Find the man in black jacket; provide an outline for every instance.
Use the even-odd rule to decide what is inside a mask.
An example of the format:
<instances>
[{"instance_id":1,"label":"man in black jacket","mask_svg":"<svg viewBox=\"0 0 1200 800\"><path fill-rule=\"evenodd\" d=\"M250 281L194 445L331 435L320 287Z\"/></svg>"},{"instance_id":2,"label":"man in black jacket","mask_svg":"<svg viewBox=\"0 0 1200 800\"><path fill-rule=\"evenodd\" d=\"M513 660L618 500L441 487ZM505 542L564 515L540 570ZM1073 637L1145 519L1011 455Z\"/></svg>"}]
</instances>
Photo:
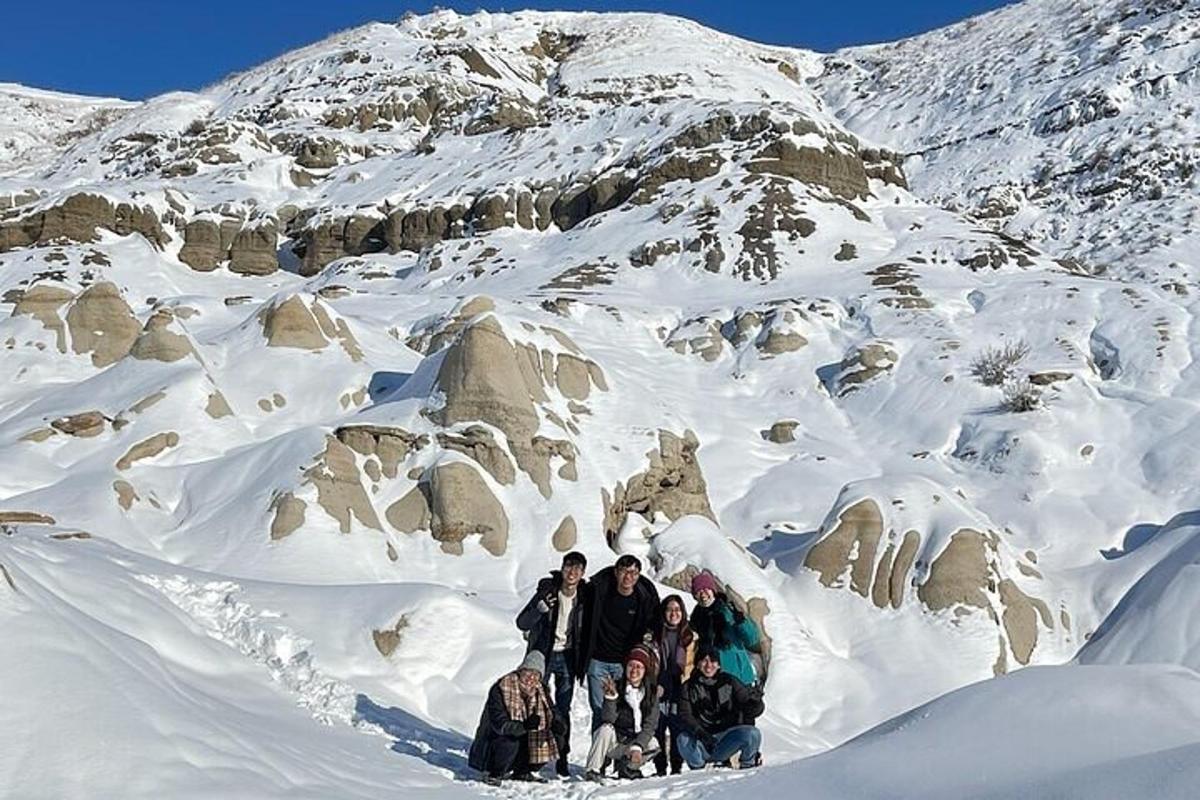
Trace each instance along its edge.
<instances>
[{"instance_id":1,"label":"man in black jacket","mask_svg":"<svg viewBox=\"0 0 1200 800\"><path fill-rule=\"evenodd\" d=\"M621 555L614 565L598 572L591 581L590 615L587 624L587 674L593 733L600 726L604 695L604 679L618 680L623 677L625 657L635 645L652 642L652 629L657 623L660 600L652 582L641 575L641 563L634 555Z\"/></svg>"},{"instance_id":2,"label":"man in black jacket","mask_svg":"<svg viewBox=\"0 0 1200 800\"><path fill-rule=\"evenodd\" d=\"M746 769L760 764L761 732L751 723L765 710L760 694L720 668L719 656L715 649L706 646L697 653L696 670L683 687L678 708L678 721L680 728L676 747L692 769L699 769L708 763L724 763L740 752L739 766Z\"/></svg>"},{"instance_id":3,"label":"man in black jacket","mask_svg":"<svg viewBox=\"0 0 1200 800\"><path fill-rule=\"evenodd\" d=\"M586 559L582 553L573 551L563 557L561 569L540 580L534 595L516 618L517 627L527 634L527 652L539 652L544 656L546 665L545 682L549 690L551 676L554 680L554 699L556 718L563 721L564 733L558 744L557 775L568 775L568 756L570 736L570 713L575 681L581 680L586 670L586 655L584 645L584 625L590 593L583 577L586 567Z\"/></svg>"}]
</instances>

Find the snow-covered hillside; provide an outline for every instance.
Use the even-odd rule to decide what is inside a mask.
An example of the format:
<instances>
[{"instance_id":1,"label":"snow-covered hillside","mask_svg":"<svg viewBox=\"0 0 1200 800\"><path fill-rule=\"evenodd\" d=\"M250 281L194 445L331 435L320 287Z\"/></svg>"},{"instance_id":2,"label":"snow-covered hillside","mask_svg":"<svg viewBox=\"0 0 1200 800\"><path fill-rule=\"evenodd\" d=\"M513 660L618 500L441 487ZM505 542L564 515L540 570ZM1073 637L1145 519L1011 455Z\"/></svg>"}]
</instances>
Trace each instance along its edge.
<instances>
[{"instance_id":1,"label":"snow-covered hillside","mask_svg":"<svg viewBox=\"0 0 1200 800\"><path fill-rule=\"evenodd\" d=\"M1200 9L1191 0L1157 0L1143 3L1040 0L1017 4L944 29L892 44L846 50L828 59L817 85L836 115L854 132L905 153L904 170L921 196L962 209L981 223L1027 240L1090 273L1107 272L1169 286L1182 293L1195 291L1198 275L1200 131L1196 117L1200 80Z\"/></svg>"},{"instance_id":2,"label":"snow-covered hillside","mask_svg":"<svg viewBox=\"0 0 1200 800\"><path fill-rule=\"evenodd\" d=\"M1151 206L1134 197L1083 212L1065 183L999 226L975 207L975 179L990 169L1019 169L1031 133L1015 123L991 143L913 155L920 143L966 137L982 111L941 106L928 94L962 84L977 50L921 45L985 34L1012 56L988 62L994 86L1033 85L1014 29L1064 12L1058 0L1037 1L905 43L827 56L749 43L670 17L641 14L433 14L346 31L204 90L127 103L61 97L13 118L15 151L0 167L0 338L9 379L0 389L0 540L2 730L22 733L0 756L0 797L377 797L381 791L482 795L464 757L489 682L518 663L524 644L511 621L537 580L570 548L585 551L594 569L636 552L665 593L707 568L733 588L766 633L765 769L758 775L695 774L637 784L645 797L785 790L801 779L836 797L863 760L884 765L866 796L906 796L940 748L975 772L949 770L929 793L957 797L989 759L1025 759L1020 732L1050 730L1025 768L1000 772L977 793L1011 797L1077 780L1080 771L1138 760L1117 785L1133 789L1187 749L1196 643L1189 617L1175 614L1195 555L1197 342L1191 284L1162 280L1165 249L1147 270L1132 246L1107 251L1108 272L1075 234L1120 227ZM1156 236L1186 248L1194 198L1181 185L1153 201ZM1173 35L1192 23L1193 9L1159 4L1125 20ZM1028 109L1079 87L1064 66L1006 107ZM938 52L938 81L892 80L890 73ZM1076 32L1068 45L1081 64L1099 59L1107 37ZM1148 731L1136 749L1107 742L1126 714ZM1005 347L1019 353L997 375L979 379L980 358ZM1166 57L1131 49L1120 70L1156 69ZM1070 758L1058 758L1053 736L1079 740ZM581 696L574 754L586 752ZM1066 58L1054 33L1045 58Z\"/></svg>"}]
</instances>

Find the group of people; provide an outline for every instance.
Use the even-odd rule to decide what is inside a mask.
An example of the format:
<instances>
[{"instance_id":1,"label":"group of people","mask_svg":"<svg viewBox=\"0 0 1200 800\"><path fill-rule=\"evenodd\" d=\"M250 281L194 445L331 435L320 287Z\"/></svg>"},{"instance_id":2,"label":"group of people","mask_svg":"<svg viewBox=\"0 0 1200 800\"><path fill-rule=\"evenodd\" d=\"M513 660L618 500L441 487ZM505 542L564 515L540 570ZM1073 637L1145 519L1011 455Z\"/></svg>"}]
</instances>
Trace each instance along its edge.
<instances>
[{"instance_id":1,"label":"group of people","mask_svg":"<svg viewBox=\"0 0 1200 800\"><path fill-rule=\"evenodd\" d=\"M469 755L469 765L482 773L484 782L497 786L505 779L545 782L539 771L552 760L560 777L569 775L570 713L576 683L586 682L591 713L591 746L586 761L585 779L600 782L610 765L621 778L641 778L645 766L652 762L658 775L679 773L685 761L692 770L711 765L751 768L760 764L761 734L753 722L763 711L761 681L752 658L760 643L759 628L720 591L716 579L707 572L698 573L690 583L695 606L690 618L681 595L673 594L661 600L652 582L641 574L640 560L625 554L587 580L585 556L575 551L563 556L561 569L540 580L534 594L515 620L527 639L527 653L517 669L500 677L491 687Z\"/></svg>"}]
</instances>

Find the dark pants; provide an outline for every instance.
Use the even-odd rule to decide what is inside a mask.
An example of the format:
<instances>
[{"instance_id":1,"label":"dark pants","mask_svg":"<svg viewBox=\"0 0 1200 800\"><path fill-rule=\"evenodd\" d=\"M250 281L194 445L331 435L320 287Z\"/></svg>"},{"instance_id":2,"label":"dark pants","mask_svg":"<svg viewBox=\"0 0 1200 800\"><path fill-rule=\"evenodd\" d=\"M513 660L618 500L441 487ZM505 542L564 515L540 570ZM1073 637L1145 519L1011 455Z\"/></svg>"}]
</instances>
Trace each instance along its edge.
<instances>
[{"instance_id":1,"label":"dark pants","mask_svg":"<svg viewBox=\"0 0 1200 800\"><path fill-rule=\"evenodd\" d=\"M564 725L564 732L561 738L556 737L560 761L565 762L570 748L570 714L574 690L574 681L568 665L573 659L574 654L569 651L552 651L548 660L545 676L546 688L550 689L551 677L554 681L553 694L555 713Z\"/></svg>"},{"instance_id":2,"label":"dark pants","mask_svg":"<svg viewBox=\"0 0 1200 800\"><path fill-rule=\"evenodd\" d=\"M681 772L683 758L680 754L677 747L677 730L675 716L664 710L660 715L658 727L655 737L658 743L659 751L654 758L654 763L657 775L666 775L669 765L671 774L677 774Z\"/></svg>"},{"instance_id":3,"label":"dark pants","mask_svg":"<svg viewBox=\"0 0 1200 800\"><path fill-rule=\"evenodd\" d=\"M524 772L530 771L528 748L528 735L522 735L518 737L497 736L489 745L487 772L497 776L502 776L511 771Z\"/></svg>"}]
</instances>

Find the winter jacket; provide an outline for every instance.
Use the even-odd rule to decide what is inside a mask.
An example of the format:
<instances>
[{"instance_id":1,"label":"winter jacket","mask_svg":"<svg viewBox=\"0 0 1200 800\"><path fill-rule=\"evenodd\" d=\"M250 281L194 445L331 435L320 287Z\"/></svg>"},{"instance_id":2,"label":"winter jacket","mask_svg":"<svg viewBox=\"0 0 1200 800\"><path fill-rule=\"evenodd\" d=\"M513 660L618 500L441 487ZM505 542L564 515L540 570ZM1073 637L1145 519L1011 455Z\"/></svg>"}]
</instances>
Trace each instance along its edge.
<instances>
[{"instance_id":1,"label":"winter jacket","mask_svg":"<svg viewBox=\"0 0 1200 800\"><path fill-rule=\"evenodd\" d=\"M610 566L598 571L590 581L590 598L587 618L584 623L587 632L584 664L591 659L598 630L599 615L609 597L617 592L617 580L614 567ZM636 644L647 641L657 623L660 603L658 594L651 581L644 576L639 576L633 592L637 602L637 615L634 627L633 641L629 642L630 649Z\"/></svg>"},{"instance_id":2,"label":"winter jacket","mask_svg":"<svg viewBox=\"0 0 1200 800\"><path fill-rule=\"evenodd\" d=\"M645 751L650 751L659 720L659 705L657 701L657 690L655 685L644 683L644 697L641 704L642 716L640 731L635 734L633 710L625 698L627 681L623 678L617 681L618 698L612 699L605 697L601 710L601 722L614 725L619 743L629 745L635 744Z\"/></svg>"},{"instance_id":3,"label":"winter jacket","mask_svg":"<svg viewBox=\"0 0 1200 800\"><path fill-rule=\"evenodd\" d=\"M682 686L689 678L693 671L697 640L693 631L686 624L681 626L673 652L668 652L667 638L660 631L660 638L656 643L660 665L659 674L659 684L662 689L661 701L672 705L678 702ZM675 670L671 670L671 664L675 664Z\"/></svg>"},{"instance_id":4,"label":"winter jacket","mask_svg":"<svg viewBox=\"0 0 1200 800\"><path fill-rule=\"evenodd\" d=\"M681 694L678 713L679 722L683 729L698 737L717 734L734 726L751 723L765 710L759 690L748 686L730 674L720 671L711 678L707 678L697 669L683 687Z\"/></svg>"},{"instance_id":5,"label":"winter jacket","mask_svg":"<svg viewBox=\"0 0 1200 800\"><path fill-rule=\"evenodd\" d=\"M698 638L698 645L702 649L708 646L717 649L722 671L731 674L746 685L753 685L756 681L755 671L748 651L758 647L760 638L758 627L753 621L734 608L724 594L719 594L710 607L697 606L692 612L689 623Z\"/></svg>"},{"instance_id":6,"label":"winter jacket","mask_svg":"<svg viewBox=\"0 0 1200 800\"><path fill-rule=\"evenodd\" d=\"M505 703L501 686L502 678L494 683L489 691L476 733L469 750L468 764L471 768L482 772L488 769L491 751L494 742L502 737L515 738L528 735L524 721L513 719ZM552 713L553 705L547 695L544 699L548 710Z\"/></svg>"},{"instance_id":7,"label":"winter jacket","mask_svg":"<svg viewBox=\"0 0 1200 800\"><path fill-rule=\"evenodd\" d=\"M562 572L554 569L549 576L540 580L534 595L515 619L517 627L527 634L527 652L538 651L549 661L552 652L560 607L557 602L562 583ZM581 581L576 590L576 598L568 619L566 655L572 679L581 679L586 673L585 621L592 591L586 581ZM547 599L553 603L548 612L540 610L539 603Z\"/></svg>"}]
</instances>

